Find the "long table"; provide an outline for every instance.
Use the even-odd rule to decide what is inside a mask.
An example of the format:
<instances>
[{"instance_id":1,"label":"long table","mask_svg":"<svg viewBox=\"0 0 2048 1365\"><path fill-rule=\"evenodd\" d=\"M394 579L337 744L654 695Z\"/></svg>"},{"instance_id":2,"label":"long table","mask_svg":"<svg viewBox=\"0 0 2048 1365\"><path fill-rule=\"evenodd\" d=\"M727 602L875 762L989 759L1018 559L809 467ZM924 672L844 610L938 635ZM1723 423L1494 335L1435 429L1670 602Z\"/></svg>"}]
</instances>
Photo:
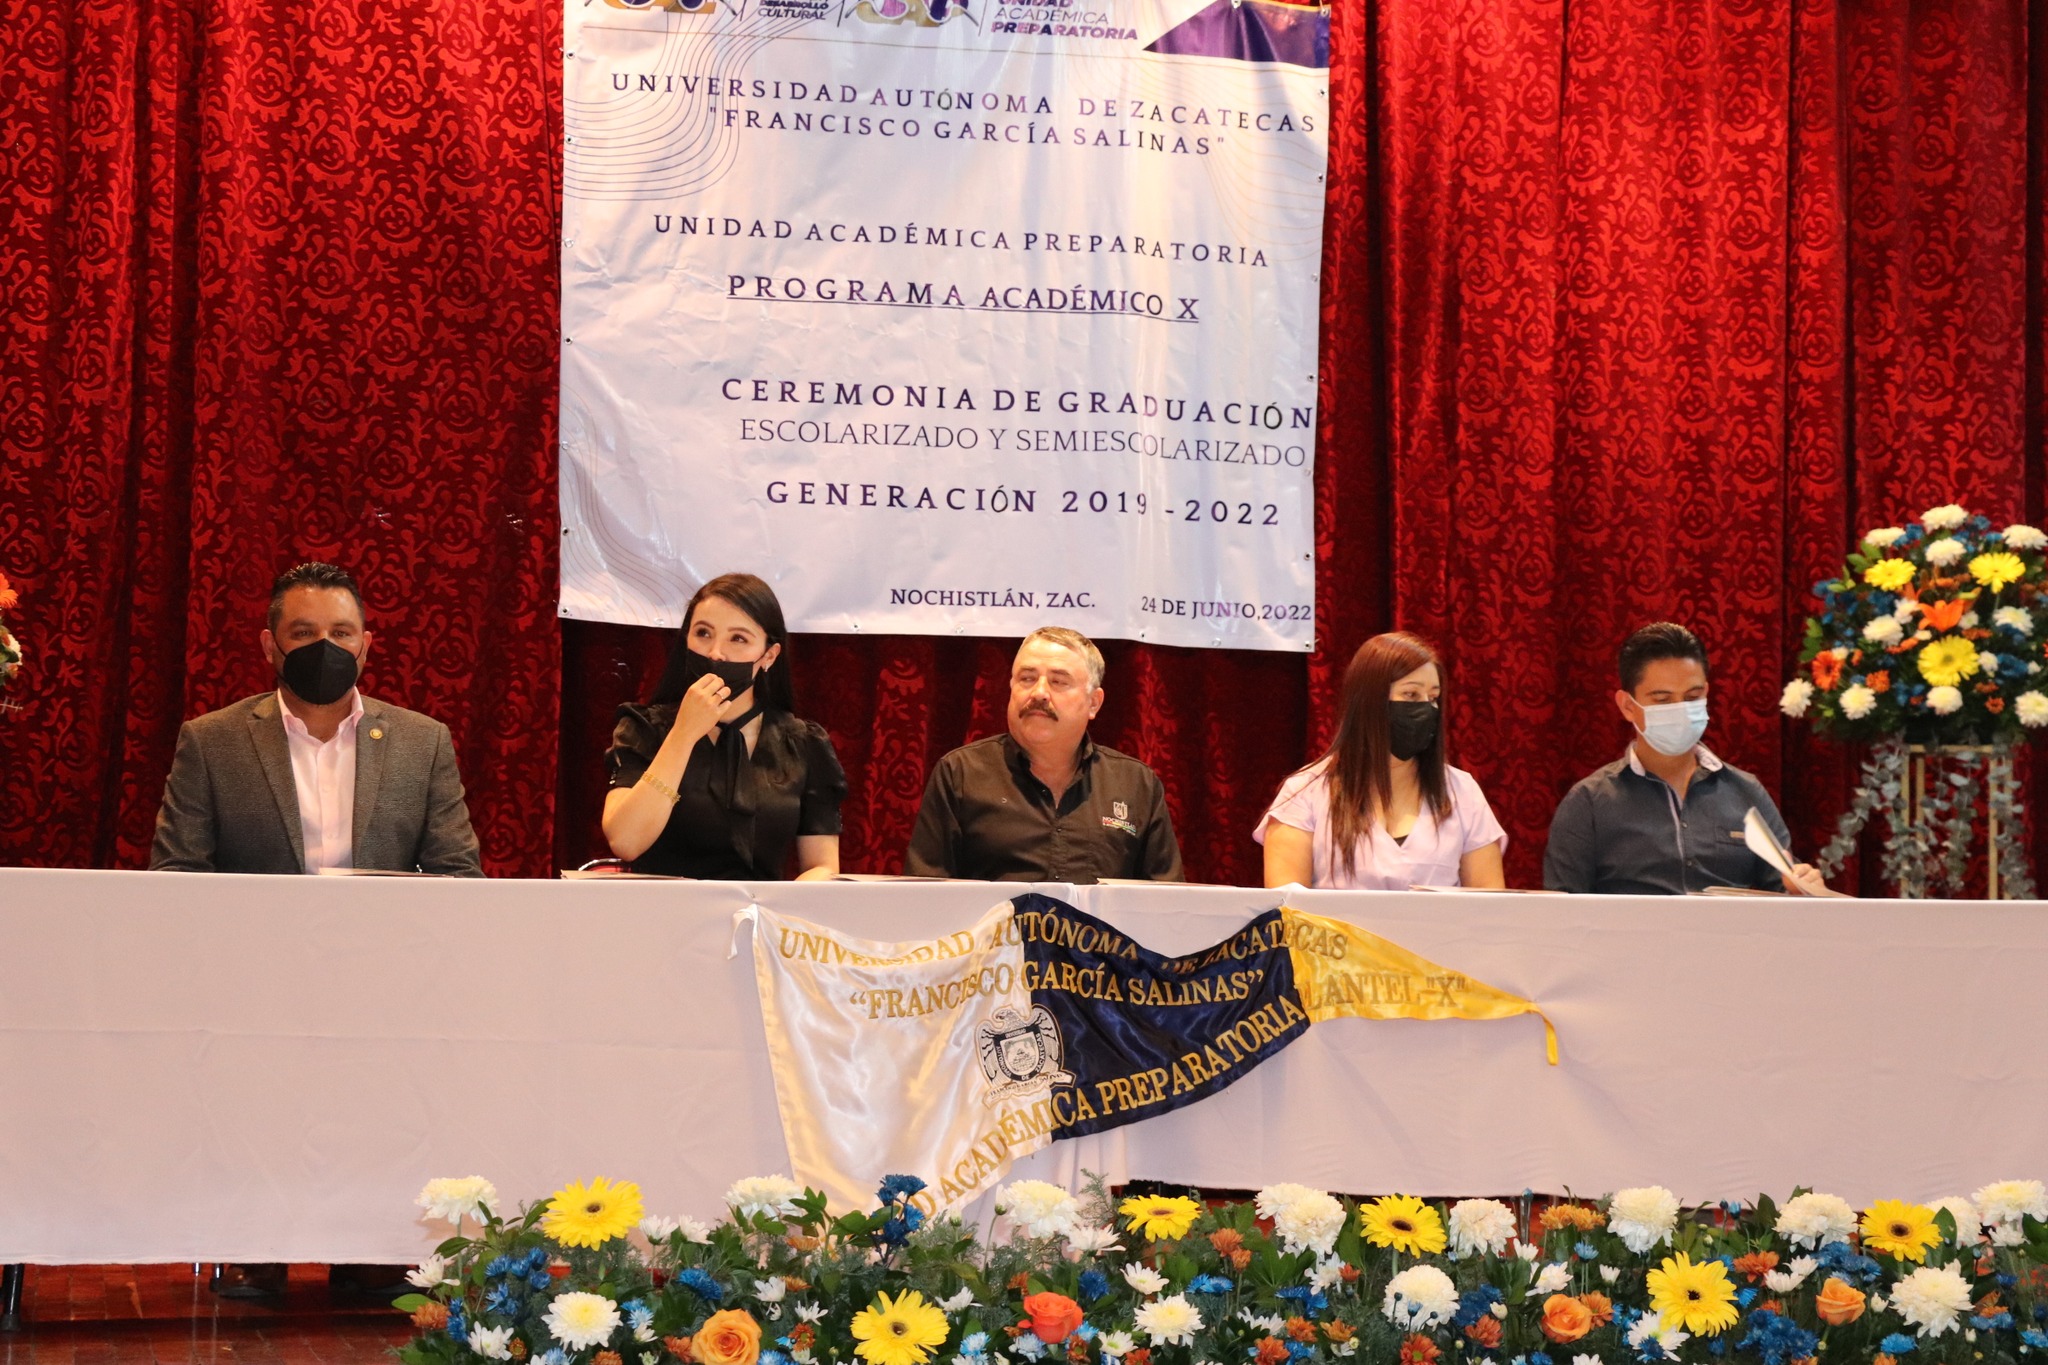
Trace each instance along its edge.
<instances>
[{"instance_id":1,"label":"long table","mask_svg":"<svg viewBox=\"0 0 2048 1365\"><path fill-rule=\"evenodd\" d=\"M308 1260L390 1262L418 1257L440 1233L415 1221L412 1197L430 1176L485 1174L513 1201L597 1174L639 1181L651 1211L711 1217L731 1180L787 1169L746 939L733 914L753 902L867 938L907 939L962 925L1019 888L972 884L785 884L316 878L0 869L0 1263ZM2048 1176L2047 905L2018 903L1303 892L1291 904L1361 924L1435 961L1538 1002L1558 1027L1563 1065L1546 1066L1538 1021L1326 1022L1217 1098L1098 1137L1054 1144L1012 1172L1069 1181L1085 1170L1239 1189L1285 1179L1353 1193L1510 1194L1665 1183L1690 1203L1816 1185L1860 1204L1879 1197L1938 1198L1999 1178ZM1212 945L1280 897L1253 889L1041 886L1165 953Z\"/></svg>"}]
</instances>

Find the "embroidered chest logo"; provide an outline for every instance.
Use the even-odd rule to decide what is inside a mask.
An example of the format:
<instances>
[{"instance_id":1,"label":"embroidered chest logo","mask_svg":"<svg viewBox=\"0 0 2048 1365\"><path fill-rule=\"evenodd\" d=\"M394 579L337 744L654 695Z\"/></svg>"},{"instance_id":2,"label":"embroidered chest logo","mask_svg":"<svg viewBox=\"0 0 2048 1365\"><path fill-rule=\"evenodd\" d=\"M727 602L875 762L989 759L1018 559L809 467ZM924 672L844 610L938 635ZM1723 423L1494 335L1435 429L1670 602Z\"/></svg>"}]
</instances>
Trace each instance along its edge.
<instances>
[{"instance_id":1,"label":"embroidered chest logo","mask_svg":"<svg viewBox=\"0 0 2048 1365\"><path fill-rule=\"evenodd\" d=\"M976 1051L989 1088L983 1102L990 1106L1038 1094L1056 1085L1071 1084L1075 1076L1062 1068L1064 1047L1057 1023L1045 1006L1035 1006L1028 1017L1013 1006L1004 1005L976 1028Z\"/></svg>"},{"instance_id":2,"label":"embroidered chest logo","mask_svg":"<svg viewBox=\"0 0 2048 1365\"><path fill-rule=\"evenodd\" d=\"M1103 827L1119 829L1135 838L1138 832L1134 824L1130 821L1128 805L1125 801L1117 800L1112 803L1113 815L1102 817Z\"/></svg>"}]
</instances>

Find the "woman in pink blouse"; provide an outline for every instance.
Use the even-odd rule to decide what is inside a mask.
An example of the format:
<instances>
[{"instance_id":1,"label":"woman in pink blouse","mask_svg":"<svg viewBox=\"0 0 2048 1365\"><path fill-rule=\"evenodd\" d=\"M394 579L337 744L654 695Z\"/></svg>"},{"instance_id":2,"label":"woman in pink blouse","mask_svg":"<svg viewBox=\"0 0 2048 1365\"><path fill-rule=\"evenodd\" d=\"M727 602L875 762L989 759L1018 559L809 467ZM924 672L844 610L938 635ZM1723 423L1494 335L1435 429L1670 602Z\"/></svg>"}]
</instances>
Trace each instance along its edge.
<instances>
[{"instance_id":1,"label":"woman in pink blouse","mask_svg":"<svg viewBox=\"0 0 2048 1365\"><path fill-rule=\"evenodd\" d=\"M1327 754L1285 781L1253 837L1264 846L1265 884L1271 888L1292 883L1323 888L1404 890L1415 884L1504 888L1502 853L1507 837L1472 776L1446 764L1440 714L1442 669L1433 649L1416 637L1399 632L1380 635L1360 646L1346 672L1339 729Z\"/></svg>"}]
</instances>

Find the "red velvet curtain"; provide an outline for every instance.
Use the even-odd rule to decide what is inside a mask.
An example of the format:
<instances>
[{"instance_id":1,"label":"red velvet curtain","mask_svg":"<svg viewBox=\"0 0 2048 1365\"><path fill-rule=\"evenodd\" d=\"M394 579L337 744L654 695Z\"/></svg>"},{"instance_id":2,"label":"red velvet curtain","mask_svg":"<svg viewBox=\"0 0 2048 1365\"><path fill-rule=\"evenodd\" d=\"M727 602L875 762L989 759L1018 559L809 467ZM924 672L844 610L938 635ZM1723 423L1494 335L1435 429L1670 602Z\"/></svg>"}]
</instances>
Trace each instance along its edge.
<instances>
[{"instance_id":1,"label":"red velvet curtain","mask_svg":"<svg viewBox=\"0 0 2048 1365\"><path fill-rule=\"evenodd\" d=\"M1808 850L1844 804L1848 762L1776 714L1812 580L1833 569L1853 532L1954 498L1996 517L2041 517L2048 470L2043 191L2048 184L2048 32L2020 0L1355 0L1335 10L1317 532L1320 651L1309 658L1109 644L1109 699L1098 734L1161 771L1194 878L1257 881L1252 828L1277 782L1326 737L1342 665L1363 637L1396 624L1435 638L1450 660L1453 759L1477 774L1511 833L1510 879L1534 883L1550 809L1566 785L1620 751L1611 658L1627 629L1662 615L1692 622L1714 651L1714 746L1774 787ZM16 579L30 667L0 718L0 861L139 865L179 720L266 686L257 640L268 578L298 558L338 558L364 578L375 638L366 687L452 724L490 872L534 876L600 851L594 826L612 706L645 689L664 644L646 632L556 621L554 492L559 3L357 0L289 7L234 0L8 0L0 43L0 570ZM801 708L830 728L853 779L844 860L854 870L894 869L930 762L954 744L1001 727L1006 641L807 636L793 648Z\"/></svg>"}]
</instances>

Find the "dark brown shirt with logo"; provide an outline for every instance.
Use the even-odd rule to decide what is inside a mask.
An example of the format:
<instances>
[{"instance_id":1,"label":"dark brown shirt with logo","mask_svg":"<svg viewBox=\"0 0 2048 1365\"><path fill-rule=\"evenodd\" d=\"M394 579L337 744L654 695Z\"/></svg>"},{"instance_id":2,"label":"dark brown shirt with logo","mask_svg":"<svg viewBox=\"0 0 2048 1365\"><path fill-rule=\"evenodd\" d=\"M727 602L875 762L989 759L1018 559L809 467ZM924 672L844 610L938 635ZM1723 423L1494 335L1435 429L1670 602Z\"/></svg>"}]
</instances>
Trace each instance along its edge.
<instances>
[{"instance_id":1,"label":"dark brown shirt with logo","mask_svg":"<svg viewBox=\"0 0 2048 1365\"><path fill-rule=\"evenodd\" d=\"M1050 789L1031 773L1027 756L1012 737L1003 733L958 748L941 759L930 776L905 860L906 874L1000 881L1048 881L1088 884L1107 878L1183 881L1182 862L1160 780L1143 762L1083 738L1076 778L1055 806Z\"/></svg>"}]
</instances>

